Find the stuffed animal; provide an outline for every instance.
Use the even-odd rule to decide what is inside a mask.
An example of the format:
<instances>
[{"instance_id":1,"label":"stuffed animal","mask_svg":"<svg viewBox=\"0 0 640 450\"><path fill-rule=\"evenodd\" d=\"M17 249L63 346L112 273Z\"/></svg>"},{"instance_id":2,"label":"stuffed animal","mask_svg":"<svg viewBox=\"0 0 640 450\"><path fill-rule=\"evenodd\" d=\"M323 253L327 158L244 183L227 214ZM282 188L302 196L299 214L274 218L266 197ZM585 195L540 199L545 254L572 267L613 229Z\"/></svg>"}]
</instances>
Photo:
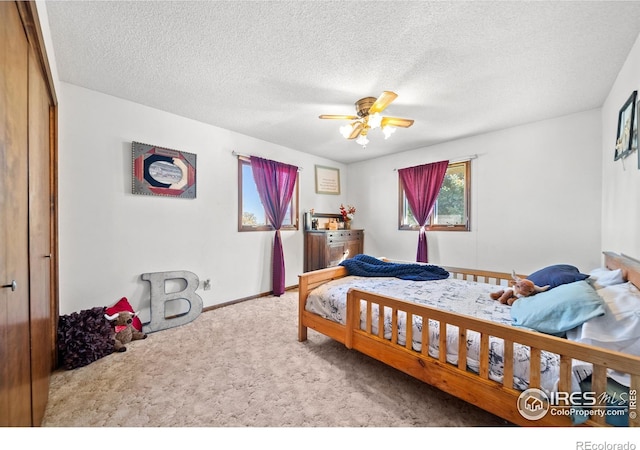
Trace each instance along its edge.
<instances>
[{"instance_id":1,"label":"stuffed animal","mask_svg":"<svg viewBox=\"0 0 640 450\"><path fill-rule=\"evenodd\" d=\"M518 277L514 271L512 275L514 282L511 288L498 291L490 294L491 298L499 301L503 304L507 304L510 306L517 300L522 297L526 297L534 295L540 292L544 292L550 288L549 285L542 287L535 285L532 281Z\"/></svg>"},{"instance_id":2,"label":"stuffed animal","mask_svg":"<svg viewBox=\"0 0 640 450\"><path fill-rule=\"evenodd\" d=\"M118 352L122 352L126 351L126 344L134 340L139 340L148 338L146 334L135 329L132 324L133 318L138 314L127 311L122 311L110 316L105 313L105 317L108 321L112 321L115 329L115 345L114 349Z\"/></svg>"}]
</instances>

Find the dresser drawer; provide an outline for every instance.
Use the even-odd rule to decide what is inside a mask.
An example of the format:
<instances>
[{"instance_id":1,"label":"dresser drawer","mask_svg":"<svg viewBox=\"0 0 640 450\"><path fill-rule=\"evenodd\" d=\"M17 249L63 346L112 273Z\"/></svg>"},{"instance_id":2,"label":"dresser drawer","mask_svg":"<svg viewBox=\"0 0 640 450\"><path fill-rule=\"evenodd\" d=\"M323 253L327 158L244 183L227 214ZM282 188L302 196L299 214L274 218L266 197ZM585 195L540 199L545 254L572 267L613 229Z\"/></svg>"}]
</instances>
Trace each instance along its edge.
<instances>
[{"instance_id":1,"label":"dresser drawer","mask_svg":"<svg viewBox=\"0 0 640 450\"><path fill-rule=\"evenodd\" d=\"M331 231L326 233L326 237L327 243L336 242L340 242L356 240L362 240L363 234L362 230L337 230L335 231Z\"/></svg>"}]
</instances>

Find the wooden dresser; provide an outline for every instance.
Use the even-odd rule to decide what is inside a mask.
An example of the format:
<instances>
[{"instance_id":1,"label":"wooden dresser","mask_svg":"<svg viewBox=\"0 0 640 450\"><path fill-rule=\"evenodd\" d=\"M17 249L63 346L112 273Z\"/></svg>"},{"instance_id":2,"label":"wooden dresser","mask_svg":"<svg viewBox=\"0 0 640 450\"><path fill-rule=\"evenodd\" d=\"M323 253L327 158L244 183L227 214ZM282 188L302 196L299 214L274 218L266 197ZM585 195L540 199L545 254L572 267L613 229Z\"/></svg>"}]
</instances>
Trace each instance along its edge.
<instances>
[{"instance_id":1,"label":"wooden dresser","mask_svg":"<svg viewBox=\"0 0 640 450\"><path fill-rule=\"evenodd\" d=\"M304 271L307 272L319 269L338 265L342 259L344 254L348 251L348 258L363 253L364 235L364 230L360 229L340 229L338 230L306 230L304 240Z\"/></svg>"}]
</instances>

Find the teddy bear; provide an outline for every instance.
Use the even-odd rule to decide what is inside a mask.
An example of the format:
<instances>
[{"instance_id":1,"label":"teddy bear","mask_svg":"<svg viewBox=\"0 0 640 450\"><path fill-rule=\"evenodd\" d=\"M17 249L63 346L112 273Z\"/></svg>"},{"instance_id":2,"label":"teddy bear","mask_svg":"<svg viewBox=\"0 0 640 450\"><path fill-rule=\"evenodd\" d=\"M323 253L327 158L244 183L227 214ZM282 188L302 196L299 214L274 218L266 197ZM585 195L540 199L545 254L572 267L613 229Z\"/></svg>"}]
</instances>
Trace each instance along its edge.
<instances>
[{"instance_id":1,"label":"teddy bear","mask_svg":"<svg viewBox=\"0 0 640 450\"><path fill-rule=\"evenodd\" d=\"M115 329L114 346L114 350L118 352L122 352L126 351L126 344L134 340L146 339L147 335L144 333L135 329L132 324L133 318L138 314L127 311L119 311L121 312L111 315L105 314L105 318L109 321L111 321Z\"/></svg>"},{"instance_id":2,"label":"teddy bear","mask_svg":"<svg viewBox=\"0 0 640 450\"><path fill-rule=\"evenodd\" d=\"M522 297L528 297L547 290L551 287L549 285L541 287L537 286L531 281L527 279L518 277L514 271L512 275L514 282L510 288L491 293L490 296L493 300L497 300L501 303L511 306L515 301Z\"/></svg>"}]
</instances>

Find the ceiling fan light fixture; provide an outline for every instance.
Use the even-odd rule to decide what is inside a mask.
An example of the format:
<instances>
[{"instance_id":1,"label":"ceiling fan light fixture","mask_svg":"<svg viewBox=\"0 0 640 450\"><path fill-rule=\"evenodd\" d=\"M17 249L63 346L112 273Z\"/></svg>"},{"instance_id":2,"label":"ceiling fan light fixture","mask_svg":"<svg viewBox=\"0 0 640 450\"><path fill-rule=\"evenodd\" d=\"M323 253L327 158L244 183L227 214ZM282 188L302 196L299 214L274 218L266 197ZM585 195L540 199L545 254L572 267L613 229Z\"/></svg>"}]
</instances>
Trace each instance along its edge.
<instances>
[{"instance_id":1,"label":"ceiling fan light fixture","mask_svg":"<svg viewBox=\"0 0 640 450\"><path fill-rule=\"evenodd\" d=\"M396 131L396 127L390 126L388 125L381 128L381 129L385 137L385 139L387 139Z\"/></svg>"},{"instance_id":2,"label":"ceiling fan light fixture","mask_svg":"<svg viewBox=\"0 0 640 450\"><path fill-rule=\"evenodd\" d=\"M344 125L339 128L340 134L345 138L349 138L349 137L352 132L353 128L353 124L346 124L348 125Z\"/></svg>"},{"instance_id":3,"label":"ceiling fan light fixture","mask_svg":"<svg viewBox=\"0 0 640 450\"><path fill-rule=\"evenodd\" d=\"M366 135L362 134L356 139L356 142L364 148L366 148L366 146L369 142L369 141Z\"/></svg>"},{"instance_id":4,"label":"ceiling fan light fixture","mask_svg":"<svg viewBox=\"0 0 640 450\"><path fill-rule=\"evenodd\" d=\"M373 129L380 127L382 120L382 116L377 112L374 113L368 116L368 125Z\"/></svg>"}]
</instances>

